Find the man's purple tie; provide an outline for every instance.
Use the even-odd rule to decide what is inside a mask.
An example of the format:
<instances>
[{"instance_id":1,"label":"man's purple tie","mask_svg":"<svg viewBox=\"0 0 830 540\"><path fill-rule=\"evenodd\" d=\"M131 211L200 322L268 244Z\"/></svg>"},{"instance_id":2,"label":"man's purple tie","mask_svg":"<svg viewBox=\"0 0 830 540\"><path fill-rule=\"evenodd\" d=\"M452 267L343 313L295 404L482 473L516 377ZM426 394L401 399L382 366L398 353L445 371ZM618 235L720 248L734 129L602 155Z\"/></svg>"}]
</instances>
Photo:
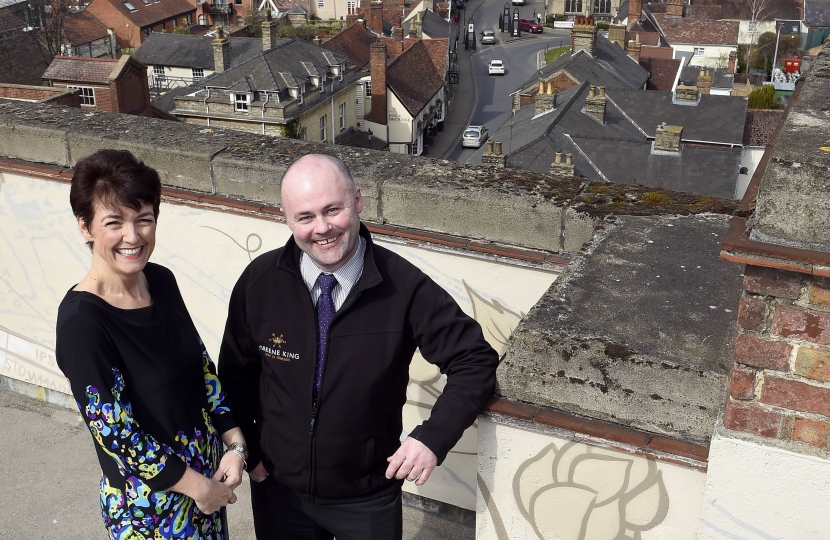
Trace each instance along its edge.
<instances>
[{"instance_id":1,"label":"man's purple tie","mask_svg":"<svg viewBox=\"0 0 830 540\"><path fill-rule=\"evenodd\" d=\"M332 291L337 282L335 275L321 273L316 281L320 287L320 293L316 307L318 329L317 352L317 359L315 373L313 395L313 402L316 404L321 382L329 327L335 313L335 309L332 295Z\"/></svg>"}]
</instances>

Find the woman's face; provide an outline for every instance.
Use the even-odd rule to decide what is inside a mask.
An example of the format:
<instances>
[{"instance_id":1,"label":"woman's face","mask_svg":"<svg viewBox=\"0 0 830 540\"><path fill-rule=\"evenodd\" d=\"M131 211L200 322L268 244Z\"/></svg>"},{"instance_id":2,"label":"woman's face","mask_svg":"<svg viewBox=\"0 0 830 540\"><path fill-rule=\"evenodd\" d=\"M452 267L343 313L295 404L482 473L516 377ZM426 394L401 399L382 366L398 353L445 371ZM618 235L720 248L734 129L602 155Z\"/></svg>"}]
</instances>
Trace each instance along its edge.
<instances>
[{"instance_id":1,"label":"woman's face","mask_svg":"<svg viewBox=\"0 0 830 540\"><path fill-rule=\"evenodd\" d=\"M96 201L93 220L87 225L78 217L78 225L83 235L92 245L94 264L103 264L112 272L125 276L137 274L143 270L153 251L155 242L156 222L151 204L143 204L138 212L125 206L110 207Z\"/></svg>"}]
</instances>

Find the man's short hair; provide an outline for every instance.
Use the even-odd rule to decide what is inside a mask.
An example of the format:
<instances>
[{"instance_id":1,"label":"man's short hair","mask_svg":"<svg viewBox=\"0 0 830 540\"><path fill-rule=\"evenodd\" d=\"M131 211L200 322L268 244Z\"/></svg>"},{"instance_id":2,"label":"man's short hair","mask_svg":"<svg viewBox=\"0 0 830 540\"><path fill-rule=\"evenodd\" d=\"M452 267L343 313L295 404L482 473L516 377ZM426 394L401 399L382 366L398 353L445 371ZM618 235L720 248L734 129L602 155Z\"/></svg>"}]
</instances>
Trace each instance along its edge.
<instances>
[{"instance_id":1,"label":"man's short hair","mask_svg":"<svg viewBox=\"0 0 830 540\"><path fill-rule=\"evenodd\" d=\"M280 178L279 187L282 191L283 182L284 180L299 161L305 158L313 158L311 157L322 159L334 165L353 193L356 192L356 186L352 176L348 167L342 160L334 156L323 154L308 154L296 160L288 167Z\"/></svg>"}]
</instances>

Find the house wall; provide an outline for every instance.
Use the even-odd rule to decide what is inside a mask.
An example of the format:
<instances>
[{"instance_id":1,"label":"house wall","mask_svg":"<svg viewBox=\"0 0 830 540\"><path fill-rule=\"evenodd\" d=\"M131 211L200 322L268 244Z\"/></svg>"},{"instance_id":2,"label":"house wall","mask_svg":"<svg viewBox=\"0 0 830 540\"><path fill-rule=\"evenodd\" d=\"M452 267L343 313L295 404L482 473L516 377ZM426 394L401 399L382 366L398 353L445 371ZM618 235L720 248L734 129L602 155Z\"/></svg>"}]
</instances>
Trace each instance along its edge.
<instances>
[{"instance_id":1,"label":"house wall","mask_svg":"<svg viewBox=\"0 0 830 540\"><path fill-rule=\"evenodd\" d=\"M320 126L320 119L323 115L327 116L327 142L331 143L336 136L345 131L350 127L357 127L356 101L357 97L357 82L335 93L334 97L327 99L300 115L300 126L306 130L306 140L320 142L321 131ZM339 130L339 106L342 102L346 105L345 126L343 130Z\"/></svg>"},{"instance_id":2,"label":"house wall","mask_svg":"<svg viewBox=\"0 0 830 540\"><path fill-rule=\"evenodd\" d=\"M738 44L743 45L756 44L760 35L766 32L776 32L775 21L757 21L754 33L750 31L750 21L746 20L741 20L739 23L739 29Z\"/></svg>"},{"instance_id":3,"label":"house wall","mask_svg":"<svg viewBox=\"0 0 830 540\"><path fill-rule=\"evenodd\" d=\"M147 76L150 87L174 88L192 85L192 69L188 67L164 66L165 81L155 81L154 76L153 65L148 65ZM204 78L214 74L214 70L204 69Z\"/></svg>"},{"instance_id":4,"label":"house wall","mask_svg":"<svg viewBox=\"0 0 830 540\"><path fill-rule=\"evenodd\" d=\"M113 6L105 0L91 0L93 1L85 8L99 20L108 28L114 29L118 45L123 48L138 48L143 40L143 35L140 28L135 25L126 17Z\"/></svg>"},{"instance_id":5,"label":"house wall","mask_svg":"<svg viewBox=\"0 0 830 540\"><path fill-rule=\"evenodd\" d=\"M108 36L77 46L65 47L65 54L72 56L97 58L104 57L115 58L114 45L111 38Z\"/></svg>"},{"instance_id":6,"label":"house wall","mask_svg":"<svg viewBox=\"0 0 830 540\"><path fill-rule=\"evenodd\" d=\"M506 423L479 418L479 495L477 501L476 540L518 540L563 539L596 540L635 538L639 539L696 540L706 473L693 468L636 455L632 452L613 448L601 440L588 440L568 433L526 429L513 422Z\"/></svg>"},{"instance_id":7,"label":"house wall","mask_svg":"<svg viewBox=\"0 0 830 540\"><path fill-rule=\"evenodd\" d=\"M730 52L737 52L737 46L726 46L701 44L697 45L691 44L672 44L671 46L674 51L673 59L679 58L678 53L682 52L693 53L696 48L704 48L704 56L696 55L692 56L688 65L693 66L717 68L718 67L727 67Z\"/></svg>"},{"instance_id":8,"label":"house wall","mask_svg":"<svg viewBox=\"0 0 830 540\"><path fill-rule=\"evenodd\" d=\"M326 20L332 19L345 21L345 18L348 13L347 4L347 0L310 0L310 10L309 15L313 14L321 19ZM324 8L317 7L319 6L319 1L323 1ZM359 7L360 2L356 0L356 7Z\"/></svg>"},{"instance_id":9,"label":"house wall","mask_svg":"<svg viewBox=\"0 0 830 540\"><path fill-rule=\"evenodd\" d=\"M416 120L425 118L428 114L431 106L435 104L440 99L445 102L443 89L439 90L418 114L416 118L412 116L390 88L387 92L387 114L389 130L389 150L392 152L405 154L410 152L409 144L414 144L420 134L427 130L425 124L419 133Z\"/></svg>"},{"instance_id":10,"label":"house wall","mask_svg":"<svg viewBox=\"0 0 830 540\"><path fill-rule=\"evenodd\" d=\"M54 355L57 308L66 291L83 277L91 259L68 203L69 184L16 173L0 173L0 285L0 376L54 390L65 406L75 407L66 380L56 366ZM221 208L197 208L164 202L161 206L158 232L153 261L170 268L175 274L191 316L210 353L217 360L231 289L245 267L254 257L283 245L291 234L286 224L228 212ZM487 340L502 354L506 349L509 334L558 276L552 271L461 254L400 243L381 236L376 241L418 266L451 294L463 311L481 322ZM422 488L407 482L406 491L473 511L475 507L477 432L473 425ZM402 438L429 416L429 410L442 391L447 379L417 353L411 365Z\"/></svg>"},{"instance_id":11,"label":"house wall","mask_svg":"<svg viewBox=\"0 0 830 540\"><path fill-rule=\"evenodd\" d=\"M759 147L743 146L740 167L747 167L747 174L739 174L736 188L735 199L741 199L745 193L749 183L755 172L764 154L765 147Z\"/></svg>"},{"instance_id":12,"label":"house wall","mask_svg":"<svg viewBox=\"0 0 830 540\"><path fill-rule=\"evenodd\" d=\"M565 0L555 0L549 2L550 10L548 13L559 14L565 14ZM594 0L582 0L582 11L578 14L585 15L589 15L594 14ZM611 11L610 16L615 18L619 11L621 0L611 0ZM532 3L526 0L526 5L530 5ZM577 13L569 11L568 14ZM605 13L599 16L604 17ZM511 7L511 12L512 14L513 7Z\"/></svg>"},{"instance_id":13,"label":"house wall","mask_svg":"<svg viewBox=\"0 0 830 540\"><path fill-rule=\"evenodd\" d=\"M105 111L114 111L116 106L109 86L69 81L56 81L52 80L52 86L65 88L70 86L77 87L82 87L93 88L95 102L95 106L86 105L82 104L81 107Z\"/></svg>"}]
</instances>

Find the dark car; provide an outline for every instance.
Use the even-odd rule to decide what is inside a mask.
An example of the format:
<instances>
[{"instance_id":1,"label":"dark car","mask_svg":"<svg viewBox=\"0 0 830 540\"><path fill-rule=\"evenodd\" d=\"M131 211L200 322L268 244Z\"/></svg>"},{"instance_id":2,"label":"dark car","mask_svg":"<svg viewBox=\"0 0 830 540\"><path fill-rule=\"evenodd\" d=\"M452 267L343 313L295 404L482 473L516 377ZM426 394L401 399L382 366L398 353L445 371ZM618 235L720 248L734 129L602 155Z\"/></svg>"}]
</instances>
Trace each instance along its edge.
<instances>
[{"instance_id":1,"label":"dark car","mask_svg":"<svg viewBox=\"0 0 830 540\"><path fill-rule=\"evenodd\" d=\"M519 23L520 29L524 31L528 31L532 33L543 33L543 27L535 21L531 19L519 19Z\"/></svg>"},{"instance_id":2,"label":"dark car","mask_svg":"<svg viewBox=\"0 0 830 540\"><path fill-rule=\"evenodd\" d=\"M464 8L464 0L455 0L454 5L457 10L463 10Z\"/></svg>"}]
</instances>

